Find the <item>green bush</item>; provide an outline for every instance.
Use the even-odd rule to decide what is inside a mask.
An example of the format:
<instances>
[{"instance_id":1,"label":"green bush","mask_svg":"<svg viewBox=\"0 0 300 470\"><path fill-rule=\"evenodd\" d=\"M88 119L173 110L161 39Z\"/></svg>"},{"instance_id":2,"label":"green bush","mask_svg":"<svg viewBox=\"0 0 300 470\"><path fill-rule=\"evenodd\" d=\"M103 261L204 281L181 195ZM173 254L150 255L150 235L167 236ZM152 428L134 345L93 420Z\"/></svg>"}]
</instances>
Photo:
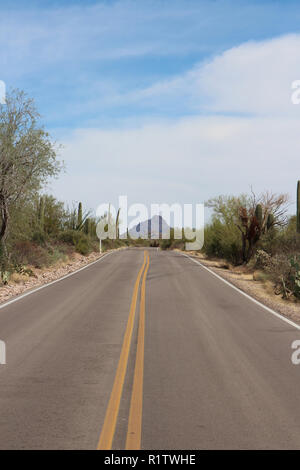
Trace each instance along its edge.
<instances>
[{"instance_id":1,"label":"green bush","mask_svg":"<svg viewBox=\"0 0 300 470\"><path fill-rule=\"evenodd\" d=\"M64 243L66 243L74 246L76 242L77 237L79 232L76 231L76 230L68 229L70 230L66 230L59 233L58 239Z\"/></svg>"},{"instance_id":2,"label":"green bush","mask_svg":"<svg viewBox=\"0 0 300 470\"><path fill-rule=\"evenodd\" d=\"M63 242L71 245L75 247L75 250L81 254L86 255L91 252L93 248L92 243L88 235L81 231L69 229L60 233L59 238L59 240Z\"/></svg>"},{"instance_id":3,"label":"green bush","mask_svg":"<svg viewBox=\"0 0 300 470\"><path fill-rule=\"evenodd\" d=\"M75 248L77 252L83 255L88 255L91 250L90 244L87 238L82 237L75 242Z\"/></svg>"},{"instance_id":4,"label":"green bush","mask_svg":"<svg viewBox=\"0 0 300 470\"><path fill-rule=\"evenodd\" d=\"M43 245L46 243L47 237L45 233L41 230L37 230L33 233L32 237L32 241L38 244Z\"/></svg>"},{"instance_id":5,"label":"green bush","mask_svg":"<svg viewBox=\"0 0 300 470\"><path fill-rule=\"evenodd\" d=\"M172 240L170 239L164 239L160 241L160 248L163 250L167 250L171 248L172 244Z\"/></svg>"},{"instance_id":6,"label":"green bush","mask_svg":"<svg viewBox=\"0 0 300 470\"><path fill-rule=\"evenodd\" d=\"M69 255L68 251L64 245L55 245L53 246L49 246L48 248L48 252L49 264L54 264L60 261L66 261L67 259L68 253Z\"/></svg>"},{"instance_id":7,"label":"green bush","mask_svg":"<svg viewBox=\"0 0 300 470\"><path fill-rule=\"evenodd\" d=\"M202 252L212 257L223 258L236 265L241 262L241 238L239 230L234 224L224 223L217 219L214 219L211 224L205 227L204 244Z\"/></svg>"}]
</instances>

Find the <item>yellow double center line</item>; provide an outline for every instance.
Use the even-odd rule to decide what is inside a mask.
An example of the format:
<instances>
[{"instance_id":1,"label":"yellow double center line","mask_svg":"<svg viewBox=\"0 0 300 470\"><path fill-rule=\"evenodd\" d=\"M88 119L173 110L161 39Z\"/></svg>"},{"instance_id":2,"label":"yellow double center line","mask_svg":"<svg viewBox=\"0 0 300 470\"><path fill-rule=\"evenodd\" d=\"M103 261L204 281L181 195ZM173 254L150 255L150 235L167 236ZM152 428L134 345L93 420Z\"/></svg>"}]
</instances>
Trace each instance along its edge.
<instances>
[{"instance_id":1,"label":"yellow double center line","mask_svg":"<svg viewBox=\"0 0 300 470\"><path fill-rule=\"evenodd\" d=\"M134 324L136 307L140 281L143 273L140 303L140 312L138 334L138 339L134 377L129 416L127 437L126 442L126 449L139 449L141 442L142 410L143 390L144 345L145 329L145 300L146 278L149 267L149 255L145 250L143 264L138 274L134 287L129 315L118 365L113 386L104 421L98 445L98 450L110 450L113 442L123 389L125 379Z\"/></svg>"}]
</instances>

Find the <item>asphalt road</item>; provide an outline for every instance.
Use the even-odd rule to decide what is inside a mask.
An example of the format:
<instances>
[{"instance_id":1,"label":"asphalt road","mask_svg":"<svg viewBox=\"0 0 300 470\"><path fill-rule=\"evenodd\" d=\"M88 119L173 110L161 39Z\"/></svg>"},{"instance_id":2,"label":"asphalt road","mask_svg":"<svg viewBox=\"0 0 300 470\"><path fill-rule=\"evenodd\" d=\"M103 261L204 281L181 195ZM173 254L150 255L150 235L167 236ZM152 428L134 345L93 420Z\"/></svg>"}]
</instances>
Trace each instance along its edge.
<instances>
[{"instance_id":1,"label":"asphalt road","mask_svg":"<svg viewBox=\"0 0 300 470\"><path fill-rule=\"evenodd\" d=\"M0 365L0 448L8 449L223 449L300 449L300 367L291 363L291 343L300 338L300 331L244 296L180 253L137 249L129 249L111 254L86 269L23 298L0 309L0 339L7 343L7 365Z\"/></svg>"}]
</instances>

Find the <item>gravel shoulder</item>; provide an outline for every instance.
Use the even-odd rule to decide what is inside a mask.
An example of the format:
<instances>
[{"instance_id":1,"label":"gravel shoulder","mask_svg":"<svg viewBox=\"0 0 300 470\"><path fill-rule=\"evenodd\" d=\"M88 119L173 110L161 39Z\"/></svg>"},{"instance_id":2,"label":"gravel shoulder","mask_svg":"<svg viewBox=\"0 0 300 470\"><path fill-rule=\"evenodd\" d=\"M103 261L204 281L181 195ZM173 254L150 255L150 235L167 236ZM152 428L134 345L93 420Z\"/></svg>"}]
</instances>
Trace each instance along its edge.
<instances>
[{"instance_id":1,"label":"gravel shoulder","mask_svg":"<svg viewBox=\"0 0 300 470\"><path fill-rule=\"evenodd\" d=\"M9 300L25 292L49 283L75 271L99 259L107 253L114 250L109 250L104 253L93 252L86 256L75 253L72 256L68 261L58 263L48 268L40 269L33 268L29 266L32 270L34 276L30 276L14 274L8 284L0 287L0 304L4 303Z\"/></svg>"}]
</instances>

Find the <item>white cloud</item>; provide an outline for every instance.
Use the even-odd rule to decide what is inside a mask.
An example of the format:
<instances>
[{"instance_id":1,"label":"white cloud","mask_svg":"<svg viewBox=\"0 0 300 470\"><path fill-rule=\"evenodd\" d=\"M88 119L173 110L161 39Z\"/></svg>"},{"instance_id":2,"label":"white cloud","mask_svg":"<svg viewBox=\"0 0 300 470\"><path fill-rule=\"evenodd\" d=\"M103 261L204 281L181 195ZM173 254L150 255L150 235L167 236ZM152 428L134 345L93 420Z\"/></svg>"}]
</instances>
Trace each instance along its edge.
<instances>
[{"instance_id":1,"label":"white cloud","mask_svg":"<svg viewBox=\"0 0 300 470\"><path fill-rule=\"evenodd\" d=\"M66 140L64 155L69 171L67 175L55 184L56 193L63 199L82 199L89 206L97 207L100 203L108 201L116 202L119 194L127 194L131 202L181 202L202 202L210 197L223 193L236 194L249 191L252 184L255 191L271 190L277 192L289 192L293 200L297 180L300 176L300 107L290 104L291 82L300 77L300 36L290 36L259 43L248 43L228 51L205 64L197 67L183 76L154 86L135 95L141 99L162 100L177 100L181 97L189 97L195 106L203 106L211 111L212 115L184 118L172 121L157 121L134 127L130 126L108 130L92 129L74 131ZM246 113L241 117L216 114L223 112Z\"/></svg>"},{"instance_id":2,"label":"white cloud","mask_svg":"<svg viewBox=\"0 0 300 470\"><path fill-rule=\"evenodd\" d=\"M90 207L97 207L101 202L116 201L119 194L127 194L131 202L180 202L202 202L212 196L222 193L232 193L249 192L251 184L257 192L268 189L280 192L290 192L293 197L299 166L300 144L299 134L300 123L294 119L284 120L269 118L245 118L211 117L183 119L175 123L163 123L132 129L119 129L103 131L93 129L77 131L65 143L64 157L69 169L68 174L55 184L55 191L61 198L82 200Z\"/></svg>"},{"instance_id":3,"label":"white cloud","mask_svg":"<svg viewBox=\"0 0 300 470\"><path fill-rule=\"evenodd\" d=\"M291 104L291 85L294 80L300 79L300 35L290 35L261 42L249 42L228 50L208 62L198 64L186 73L168 80L160 81L145 89L136 91L124 96L124 100L131 100L142 103L148 102L156 107L159 101L161 105L181 102L185 102L186 107L190 109L213 112L264 114L273 115L293 114L297 116L300 111Z\"/></svg>"},{"instance_id":4,"label":"white cloud","mask_svg":"<svg viewBox=\"0 0 300 470\"><path fill-rule=\"evenodd\" d=\"M199 70L199 90L207 96L210 100L209 108L212 110L234 112L267 114L300 113L291 103L291 85L294 80L300 77L300 35L291 35L259 43L251 42L229 50L209 63Z\"/></svg>"}]
</instances>

